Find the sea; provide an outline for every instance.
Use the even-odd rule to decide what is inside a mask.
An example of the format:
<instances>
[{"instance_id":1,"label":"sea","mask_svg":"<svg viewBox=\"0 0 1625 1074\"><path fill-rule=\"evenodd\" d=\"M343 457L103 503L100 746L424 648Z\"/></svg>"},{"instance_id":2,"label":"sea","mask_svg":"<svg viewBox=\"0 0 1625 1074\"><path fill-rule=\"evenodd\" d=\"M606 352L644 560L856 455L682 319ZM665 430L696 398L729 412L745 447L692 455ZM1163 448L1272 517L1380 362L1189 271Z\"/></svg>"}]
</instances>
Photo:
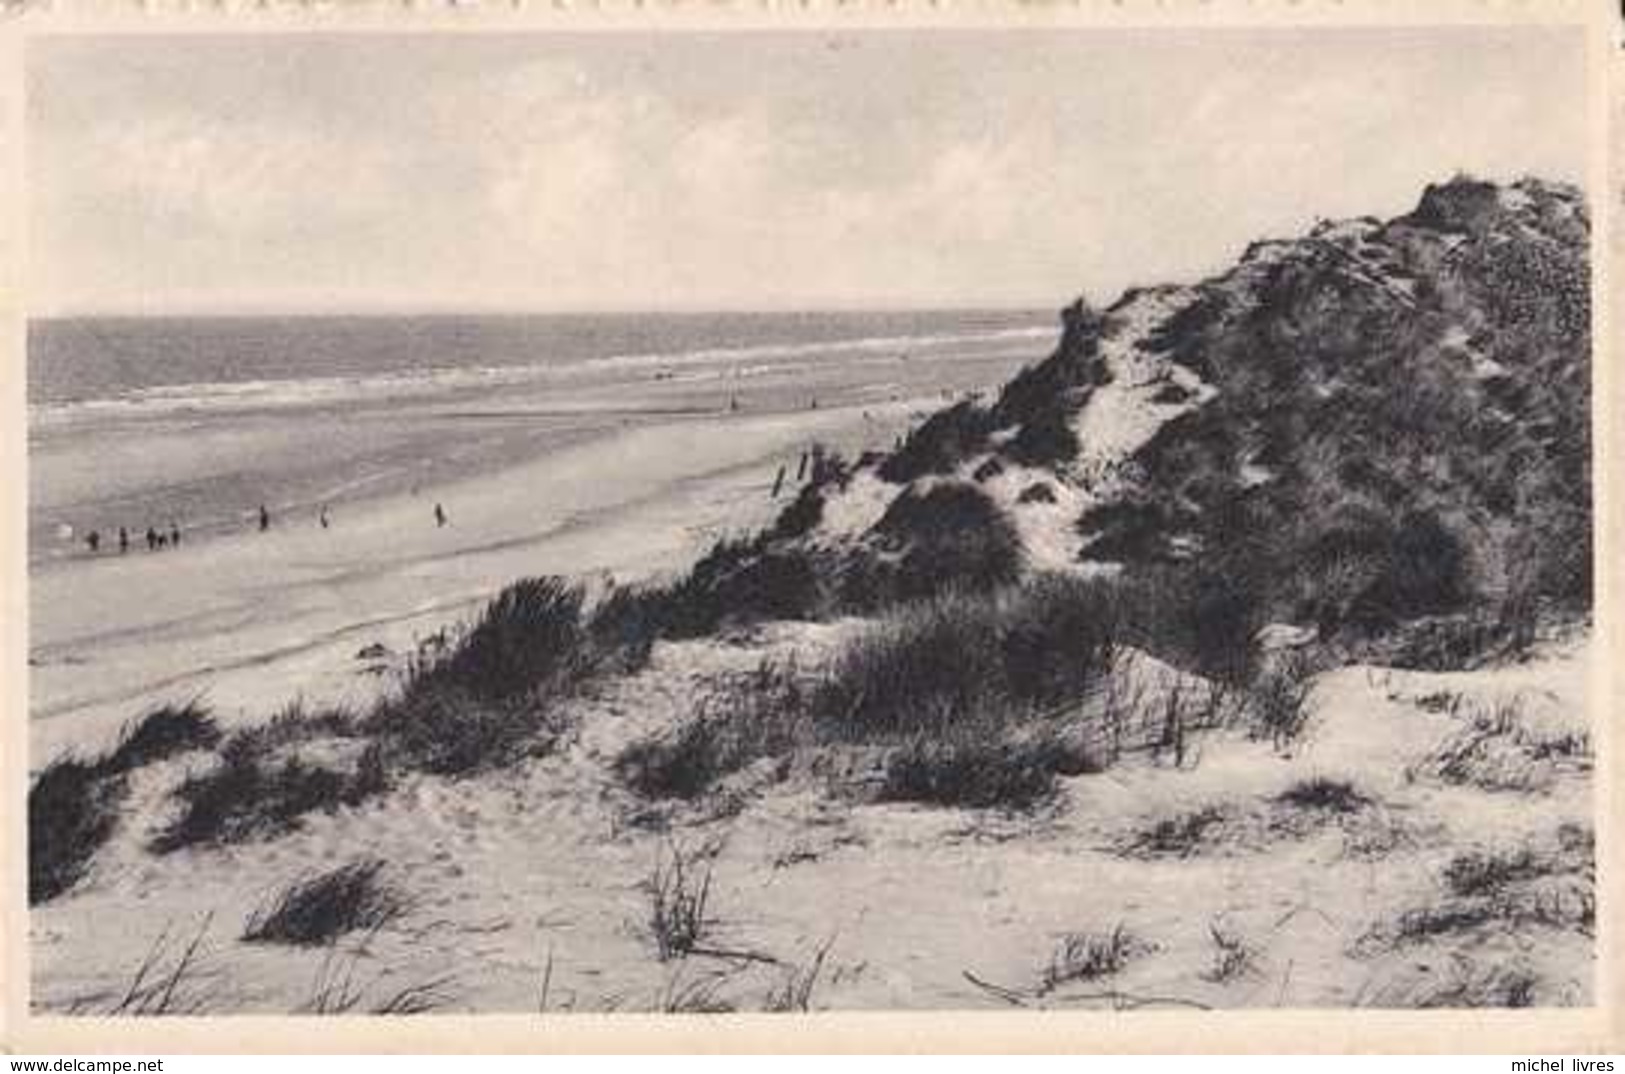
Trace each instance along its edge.
<instances>
[{"instance_id":1,"label":"sea","mask_svg":"<svg viewBox=\"0 0 1625 1074\"><path fill-rule=\"evenodd\" d=\"M450 391L609 368L678 367L691 363L770 361L855 350L939 349L1052 334L1055 321L1053 311L935 311L751 313L642 313L514 315L72 318L34 320L28 331L28 395L31 425L59 423L99 410L128 413L298 404L338 399Z\"/></svg>"},{"instance_id":2,"label":"sea","mask_svg":"<svg viewBox=\"0 0 1625 1074\"><path fill-rule=\"evenodd\" d=\"M924 311L305 316L85 317L33 320L28 329L27 384L30 467L30 563L84 554L87 533L177 525L193 536L239 527L264 502L279 510L305 511L345 497L379 495L544 448L602 426L591 417L538 417L552 399L604 409L624 397L630 407L716 405L717 381L740 386L818 382L823 372L909 358L917 375L932 362L1002 354L1041 356L1057 334L1051 310L930 310ZM532 408L512 421L497 420L497 403ZM451 420L459 409L480 411L484 421Z\"/></svg>"}]
</instances>

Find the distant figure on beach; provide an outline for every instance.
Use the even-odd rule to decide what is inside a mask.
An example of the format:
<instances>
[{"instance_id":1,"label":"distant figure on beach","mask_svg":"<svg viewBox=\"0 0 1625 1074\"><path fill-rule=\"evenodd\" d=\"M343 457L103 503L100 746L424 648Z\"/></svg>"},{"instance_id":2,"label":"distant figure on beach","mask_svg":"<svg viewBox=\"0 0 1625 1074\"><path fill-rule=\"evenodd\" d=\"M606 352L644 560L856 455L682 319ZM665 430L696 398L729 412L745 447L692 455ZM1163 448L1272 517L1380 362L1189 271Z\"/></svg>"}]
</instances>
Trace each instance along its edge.
<instances>
[{"instance_id":1,"label":"distant figure on beach","mask_svg":"<svg viewBox=\"0 0 1625 1074\"><path fill-rule=\"evenodd\" d=\"M448 519L442 505L437 502L434 507L434 516L436 521L437 527L444 527L447 523Z\"/></svg>"},{"instance_id":2,"label":"distant figure on beach","mask_svg":"<svg viewBox=\"0 0 1625 1074\"><path fill-rule=\"evenodd\" d=\"M125 526L120 526L118 533L119 554L124 554L128 552L129 542L128 532Z\"/></svg>"},{"instance_id":3,"label":"distant figure on beach","mask_svg":"<svg viewBox=\"0 0 1625 1074\"><path fill-rule=\"evenodd\" d=\"M94 554L98 552L100 540L100 535L98 531L93 529L88 534L85 540L90 552Z\"/></svg>"},{"instance_id":4,"label":"distant figure on beach","mask_svg":"<svg viewBox=\"0 0 1625 1074\"><path fill-rule=\"evenodd\" d=\"M770 498L777 498L783 486L786 475L786 467L782 464L778 469L777 474L772 487Z\"/></svg>"},{"instance_id":5,"label":"distant figure on beach","mask_svg":"<svg viewBox=\"0 0 1625 1074\"><path fill-rule=\"evenodd\" d=\"M319 523L321 528L325 530L329 528L329 519L326 506L322 505L319 510Z\"/></svg>"},{"instance_id":6,"label":"distant figure on beach","mask_svg":"<svg viewBox=\"0 0 1625 1074\"><path fill-rule=\"evenodd\" d=\"M181 543L181 534L177 523L172 521L170 529L170 544L174 547L178 548Z\"/></svg>"},{"instance_id":7,"label":"distant figure on beach","mask_svg":"<svg viewBox=\"0 0 1625 1074\"><path fill-rule=\"evenodd\" d=\"M145 538L149 551L156 551L158 538L155 530L149 526L146 531Z\"/></svg>"},{"instance_id":8,"label":"distant figure on beach","mask_svg":"<svg viewBox=\"0 0 1625 1074\"><path fill-rule=\"evenodd\" d=\"M731 395L729 403L729 412L737 412L739 409L739 403L737 395Z\"/></svg>"},{"instance_id":9,"label":"distant figure on beach","mask_svg":"<svg viewBox=\"0 0 1625 1074\"><path fill-rule=\"evenodd\" d=\"M817 410L819 407L818 401L816 396L811 398L809 410Z\"/></svg>"},{"instance_id":10,"label":"distant figure on beach","mask_svg":"<svg viewBox=\"0 0 1625 1074\"><path fill-rule=\"evenodd\" d=\"M265 505L263 504L259 506L258 515L259 532L267 532L270 527L271 521L269 513Z\"/></svg>"},{"instance_id":11,"label":"distant figure on beach","mask_svg":"<svg viewBox=\"0 0 1625 1074\"><path fill-rule=\"evenodd\" d=\"M168 539L164 533L159 532L155 534L156 549L162 550L168 546Z\"/></svg>"}]
</instances>

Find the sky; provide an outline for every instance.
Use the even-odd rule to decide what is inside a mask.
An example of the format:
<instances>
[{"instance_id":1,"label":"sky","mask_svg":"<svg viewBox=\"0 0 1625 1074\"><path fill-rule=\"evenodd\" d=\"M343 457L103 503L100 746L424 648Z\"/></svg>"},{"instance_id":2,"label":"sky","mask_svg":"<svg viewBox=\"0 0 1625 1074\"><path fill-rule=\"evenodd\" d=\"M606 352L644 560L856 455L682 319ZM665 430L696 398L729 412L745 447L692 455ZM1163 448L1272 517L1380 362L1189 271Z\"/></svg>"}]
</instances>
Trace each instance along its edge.
<instances>
[{"instance_id":1,"label":"sky","mask_svg":"<svg viewBox=\"0 0 1625 1074\"><path fill-rule=\"evenodd\" d=\"M1491 178L1585 179L1584 55L1579 31L1526 27L1414 30L1091 30L270 36L36 38L28 54L29 303L34 314L314 311L1058 307L1080 292L1105 301L1129 285L1193 279L1223 266L1255 238L1296 234L1320 218L1408 211L1425 184L1464 171Z\"/></svg>"}]
</instances>

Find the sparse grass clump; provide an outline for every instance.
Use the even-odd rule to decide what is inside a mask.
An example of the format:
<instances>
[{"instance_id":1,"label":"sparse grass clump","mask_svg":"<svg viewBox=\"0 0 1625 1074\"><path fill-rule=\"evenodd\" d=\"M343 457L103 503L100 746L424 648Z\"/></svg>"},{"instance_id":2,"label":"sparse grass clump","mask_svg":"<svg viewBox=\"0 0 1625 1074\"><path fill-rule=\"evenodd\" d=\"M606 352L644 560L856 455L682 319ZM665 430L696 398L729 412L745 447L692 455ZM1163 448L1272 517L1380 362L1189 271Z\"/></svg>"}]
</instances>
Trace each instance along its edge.
<instances>
[{"instance_id":1,"label":"sparse grass clump","mask_svg":"<svg viewBox=\"0 0 1625 1074\"><path fill-rule=\"evenodd\" d=\"M1149 946L1131 934L1120 922L1108 933L1083 932L1068 934L1061 939L1041 977L1040 992L1048 992L1072 982L1093 980L1117 974L1134 958L1150 950Z\"/></svg>"},{"instance_id":2,"label":"sparse grass clump","mask_svg":"<svg viewBox=\"0 0 1625 1074\"><path fill-rule=\"evenodd\" d=\"M426 1013L443 1008L453 1001L454 996L450 989L455 979L453 974L443 974L381 992L370 1003L367 998L383 978L382 972L367 981L356 981L361 961L367 954L367 946L363 943L343 950L336 944L330 946L319 967L308 996L295 1010L294 1014L333 1015L360 1013L379 1015L413 1015Z\"/></svg>"},{"instance_id":3,"label":"sparse grass clump","mask_svg":"<svg viewBox=\"0 0 1625 1074\"><path fill-rule=\"evenodd\" d=\"M1423 975L1413 971L1387 982L1370 994L1357 997L1357 1006L1406 1009L1473 1009L1524 1008L1536 1006L1542 981L1532 969L1518 961L1509 965L1498 959L1488 965L1463 953L1455 953L1442 980L1430 973Z\"/></svg>"},{"instance_id":4,"label":"sparse grass clump","mask_svg":"<svg viewBox=\"0 0 1625 1074\"><path fill-rule=\"evenodd\" d=\"M115 996L100 996L76 1002L68 1013L145 1017L205 1014L217 990L207 986L217 972L204 965L204 944L214 916L210 913L203 916L195 932L184 942L175 937L178 946L172 947L171 925L166 925L148 949L123 990Z\"/></svg>"},{"instance_id":5,"label":"sparse grass clump","mask_svg":"<svg viewBox=\"0 0 1625 1074\"><path fill-rule=\"evenodd\" d=\"M1213 959L1210 969L1203 974L1204 978L1214 983L1227 983L1243 977L1254 976L1258 973L1256 962L1259 952L1240 933L1225 927L1219 921L1211 921L1208 927Z\"/></svg>"},{"instance_id":6,"label":"sparse grass clump","mask_svg":"<svg viewBox=\"0 0 1625 1074\"><path fill-rule=\"evenodd\" d=\"M833 942L833 937L818 947L809 963L802 965L792 965L787 967L784 978L779 985L769 990L764 1003L764 1009L771 1012L808 1012L812 1010L812 996L818 984Z\"/></svg>"},{"instance_id":7,"label":"sparse grass clump","mask_svg":"<svg viewBox=\"0 0 1625 1074\"><path fill-rule=\"evenodd\" d=\"M1332 779L1325 777L1314 777L1297 782L1277 796L1276 801L1293 808L1346 815L1356 813L1371 805L1371 799L1354 788L1350 781Z\"/></svg>"},{"instance_id":8,"label":"sparse grass clump","mask_svg":"<svg viewBox=\"0 0 1625 1074\"><path fill-rule=\"evenodd\" d=\"M379 859L367 858L292 884L280 891L267 907L255 911L246 922L242 938L249 942L317 946L356 929L375 931L396 918L406 910L403 899L379 879L385 864Z\"/></svg>"},{"instance_id":9,"label":"sparse grass clump","mask_svg":"<svg viewBox=\"0 0 1625 1074\"><path fill-rule=\"evenodd\" d=\"M1416 995L1412 1005L1419 1009L1464 1009L1497 1008L1520 1009L1535 1006L1540 979L1532 970L1521 966L1490 966L1457 973L1449 980Z\"/></svg>"},{"instance_id":10,"label":"sparse grass clump","mask_svg":"<svg viewBox=\"0 0 1625 1074\"><path fill-rule=\"evenodd\" d=\"M1277 749L1285 749L1301 737L1312 714L1309 701L1319 667L1316 655L1299 649L1281 654L1263 668L1247 689L1247 711L1253 723L1255 737L1270 739Z\"/></svg>"},{"instance_id":11,"label":"sparse grass clump","mask_svg":"<svg viewBox=\"0 0 1625 1074\"><path fill-rule=\"evenodd\" d=\"M1470 897L1498 894L1511 884L1537 877L1549 872L1549 867L1538 859L1532 848L1522 847L1512 851L1492 852L1470 851L1453 858L1444 869L1444 878L1449 889L1456 895Z\"/></svg>"},{"instance_id":12,"label":"sparse grass clump","mask_svg":"<svg viewBox=\"0 0 1625 1074\"><path fill-rule=\"evenodd\" d=\"M673 847L658 859L644 887L650 901L648 926L661 962L685 957L694 951L713 923L707 912L712 873L708 863L700 873L696 864Z\"/></svg>"},{"instance_id":13,"label":"sparse grass clump","mask_svg":"<svg viewBox=\"0 0 1625 1074\"><path fill-rule=\"evenodd\" d=\"M1130 833L1118 842L1117 853L1129 857L1190 857L1201 853L1221 834L1229 818L1228 812L1220 806L1210 805L1162 818L1139 830Z\"/></svg>"},{"instance_id":14,"label":"sparse grass clump","mask_svg":"<svg viewBox=\"0 0 1625 1074\"><path fill-rule=\"evenodd\" d=\"M1367 953L1481 930L1512 929L1535 926L1592 936L1595 922L1594 858L1588 832L1570 824L1559 827L1555 839L1511 847L1476 849L1456 855L1441 872L1446 895L1375 924L1357 941L1356 949Z\"/></svg>"},{"instance_id":15,"label":"sparse grass clump","mask_svg":"<svg viewBox=\"0 0 1625 1074\"><path fill-rule=\"evenodd\" d=\"M1426 778L1457 786L1471 786L1490 792L1536 792L1548 786L1562 770L1583 770L1590 767L1592 755L1591 739L1585 731L1572 728L1541 729L1530 719L1522 697L1514 696L1489 705L1471 706L1462 716L1462 724L1447 735L1423 758L1406 770L1407 779Z\"/></svg>"}]
</instances>

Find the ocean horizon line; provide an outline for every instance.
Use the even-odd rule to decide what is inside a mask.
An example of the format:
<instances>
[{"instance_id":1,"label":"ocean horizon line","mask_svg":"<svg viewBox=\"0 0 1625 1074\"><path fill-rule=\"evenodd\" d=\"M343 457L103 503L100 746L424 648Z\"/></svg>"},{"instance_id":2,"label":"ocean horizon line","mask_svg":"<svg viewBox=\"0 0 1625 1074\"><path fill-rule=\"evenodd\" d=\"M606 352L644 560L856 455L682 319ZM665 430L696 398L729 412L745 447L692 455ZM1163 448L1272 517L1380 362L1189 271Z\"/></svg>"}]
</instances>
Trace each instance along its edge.
<instances>
[{"instance_id":1,"label":"ocean horizon line","mask_svg":"<svg viewBox=\"0 0 1625 1074\"><path fill-rule=\"evenodd\" d=\"M113 309L25 312L26 323L77 321L251 320L281 318L290 320L512 318L636 316L669 317L906 314L1050 314L1062 308L1066 301L1042 303L1014 304L983 303L963 305L946 304L852 305L818 304L747 307L716 306L670 307L541 307L497 306L373 307L369 306L321 308L300 307L278 308L132 310Z\"/></svg>"}]
</instances>

